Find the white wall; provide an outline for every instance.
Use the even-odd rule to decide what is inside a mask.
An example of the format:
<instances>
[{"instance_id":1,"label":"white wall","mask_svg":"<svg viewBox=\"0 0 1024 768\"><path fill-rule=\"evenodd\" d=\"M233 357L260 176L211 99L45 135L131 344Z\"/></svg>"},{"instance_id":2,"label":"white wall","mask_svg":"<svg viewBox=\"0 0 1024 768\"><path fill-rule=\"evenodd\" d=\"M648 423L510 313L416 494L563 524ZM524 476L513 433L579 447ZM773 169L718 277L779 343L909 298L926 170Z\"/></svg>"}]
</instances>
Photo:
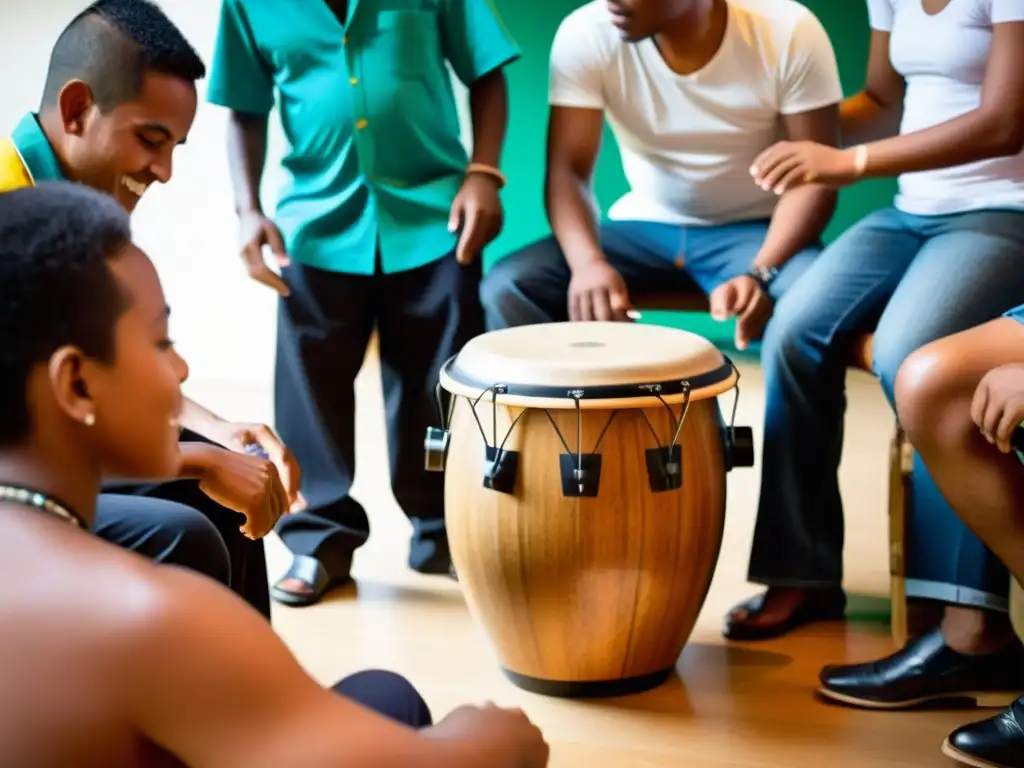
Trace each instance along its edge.
<instances>
[{"instance_id":1,"label":"white wall","mask_svg":"<svg viewBox=\"0 0 1024 768\"><path fill-rule=\"evenodd\" d=\"M237 254L237 233L226 163L223 110L201 103L188 144L176 151L173 181L164 187L155 186L146 195L133 218L137 241L155 261L173 309L172 335L191 364L194 386L209 381L266 386L271 382L275 331L275 299L269 290L248 280ZM0 103L0 134L6 135L25 112L37 108L52 43L69 20L89 3L82 0L0 0L0 50L6 51ZM209 64L215 33L219 2L215 0L163 0L162 5ZM275 124L263 194L270 207L280 178L274 172L283 145ZM468 138L464 89L456 83L463 119L464 139ZM200 83L201 102L205 85Z\"/></svg>"}]
</instances>

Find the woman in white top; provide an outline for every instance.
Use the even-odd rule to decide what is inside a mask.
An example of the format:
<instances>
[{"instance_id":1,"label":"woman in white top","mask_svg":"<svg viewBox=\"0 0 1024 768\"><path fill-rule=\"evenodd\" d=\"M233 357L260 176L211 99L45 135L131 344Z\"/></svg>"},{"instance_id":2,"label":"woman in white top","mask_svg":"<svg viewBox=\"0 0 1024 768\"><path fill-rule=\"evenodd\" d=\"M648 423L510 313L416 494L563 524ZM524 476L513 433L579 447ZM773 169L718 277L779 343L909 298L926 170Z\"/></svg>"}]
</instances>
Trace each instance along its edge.
<instances>
[{"instance_id":1,"label":"woman in white top","mask_svg":"<svg viewBox=\"0 0 1024 768\"><path fill-rule=\"evenodd\" d=\"M899 176L899 193L893 205L869 215L830 246L779 303L762 347L763 366L770 369L764 457L760 507L749 577L770 589L735 609L728 620L726 635L744 640L780 634L806 621L841 615L843 523L837 475L842 443L845 362L853 336L876 329L874 365L891 403L897 369L911 352L931 341L997 318L1024 298L1024 0L868 0L872 40L866 88L842 104L845 150L804 142L781 142L763 153L750 169L756 183L779 192L808 180L844 185L869 177ZM937 503L926 510L928 539L912 540L912 564L923 572L910 583L910 593L962 606L947 610L944 631L929 635L880 664L828 671L822 676L825 692L848 701L887 708L956 693L1015 693L1024 688L1024 651L1014 639L1005 616L1007 575L934 492ZM959 675L919 675L922 668L944 673L959 665ZM914 487L931 483L922 472Z\"/></svg>"}]
</instances>

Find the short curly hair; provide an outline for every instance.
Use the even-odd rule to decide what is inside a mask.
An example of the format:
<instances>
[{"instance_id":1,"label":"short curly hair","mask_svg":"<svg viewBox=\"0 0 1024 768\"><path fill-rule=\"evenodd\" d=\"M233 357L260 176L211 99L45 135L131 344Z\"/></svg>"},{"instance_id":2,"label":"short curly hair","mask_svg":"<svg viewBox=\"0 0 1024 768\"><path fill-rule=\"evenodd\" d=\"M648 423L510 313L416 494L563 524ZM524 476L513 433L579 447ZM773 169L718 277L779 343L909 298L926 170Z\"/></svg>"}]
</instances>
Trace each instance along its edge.
<instances>
[{"instance_id":1,"label":"short curly hair","mask_svg":"<svg viewBox=\"0 0 1024 768\"><path fill-rule=\"evenodd\" d=\"M0 446L22 445L30 436L32 427L27 398L27 382L34 367L45 364L56 350L65 345L75 346L92 359L111 364L115 357L115 323L131 304L108 265L132 241L128 215L111 196L62 180L0 194L0 339L0 422Z\"/></svg>"},{"instance_id":2,"label":"short curly hair","mask_svg":"<svg viewBox=\"0 0 1024 768\"><path fill-rule=\"evenodd\" d=\"M58 38L52 50L42 100L42 108L55 105L60 92L69 81L78 79L90 86L99 109L105 113L122 103L138 98L146 71L158 72L192 82L204 79L207 69L199 55L176 26L156 4L147 0L96 0L72 20Z\"/></svg>"}]
</instances>

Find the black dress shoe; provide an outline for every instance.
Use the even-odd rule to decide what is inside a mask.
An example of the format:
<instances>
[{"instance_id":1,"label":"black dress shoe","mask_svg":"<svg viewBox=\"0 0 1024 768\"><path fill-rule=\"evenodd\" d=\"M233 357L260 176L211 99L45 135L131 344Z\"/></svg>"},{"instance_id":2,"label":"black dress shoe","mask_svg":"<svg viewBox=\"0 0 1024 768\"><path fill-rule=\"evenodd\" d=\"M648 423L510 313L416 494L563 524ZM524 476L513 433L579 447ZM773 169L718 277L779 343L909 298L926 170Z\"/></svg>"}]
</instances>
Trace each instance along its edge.
<instances>
[{"instance_id":1,"label":"black dress shoe","mask_svg":"<svg viewBox=\"0 0 1024 768\"><path fill-rule=\"evenodd\" d=\"M958 701L971 702L980 707L1004 707L1024 692L1024 646L1016 639L1005 649L995 653L978 656L964 656L946 646L940 630L936 629L911 643L896 653L879 661L860 664L827 667L821 672L819 694L842 703L874 709L901 709L936 701Z\"/></svg>"},{"instance_id":2,"label":"black dress shoe","mask_svg":"<svg viewBox=\"0 0 1024 768\"><path fill-rule=\"evenodd\" d=\"M963 764L975 768L1024 768L1024 699L1018 699L1007 711L993 718L962 727L950 735L943 746L943 751L946 755Z\"/></svg>"},{"instance_id":3,"label":"black dress shoe","mask_svg":"<svg viewBox=\"0 0 1024 768\"><path fill-rule=\"evenodd\" d=\"M755 596L733 607L725 623L722 634L726 639L734 641L754 641L771 639L785 635L809 623L824 621L837 621L843 618L846 604L845 594L841 588L810 590L807 596L785 620L769 624L755 622L764 609L767 592ZM742 618L733 618L733 614L740 610L747 615Z\"/></svg>"}]
</instances>

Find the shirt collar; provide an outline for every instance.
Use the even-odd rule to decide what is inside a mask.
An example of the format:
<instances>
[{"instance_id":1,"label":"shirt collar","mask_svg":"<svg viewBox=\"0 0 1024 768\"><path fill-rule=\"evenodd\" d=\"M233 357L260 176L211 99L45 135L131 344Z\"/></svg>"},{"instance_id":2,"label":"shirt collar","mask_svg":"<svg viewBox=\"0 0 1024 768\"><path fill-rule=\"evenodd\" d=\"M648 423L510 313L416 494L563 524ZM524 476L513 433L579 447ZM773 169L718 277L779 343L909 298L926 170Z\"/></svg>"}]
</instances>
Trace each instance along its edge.
<instances>
[{"instance_id":1,"label":"shirt collar","mask_svg":"<svg viewBox=\"0 0 1024 768\"><path fill-rule=\"evenodd\" d=\"M27 113L11 133L11 139L14 144L34 182L63 180L65 177L55 154L34 113Z\"/></svg>"}]
</instances>

